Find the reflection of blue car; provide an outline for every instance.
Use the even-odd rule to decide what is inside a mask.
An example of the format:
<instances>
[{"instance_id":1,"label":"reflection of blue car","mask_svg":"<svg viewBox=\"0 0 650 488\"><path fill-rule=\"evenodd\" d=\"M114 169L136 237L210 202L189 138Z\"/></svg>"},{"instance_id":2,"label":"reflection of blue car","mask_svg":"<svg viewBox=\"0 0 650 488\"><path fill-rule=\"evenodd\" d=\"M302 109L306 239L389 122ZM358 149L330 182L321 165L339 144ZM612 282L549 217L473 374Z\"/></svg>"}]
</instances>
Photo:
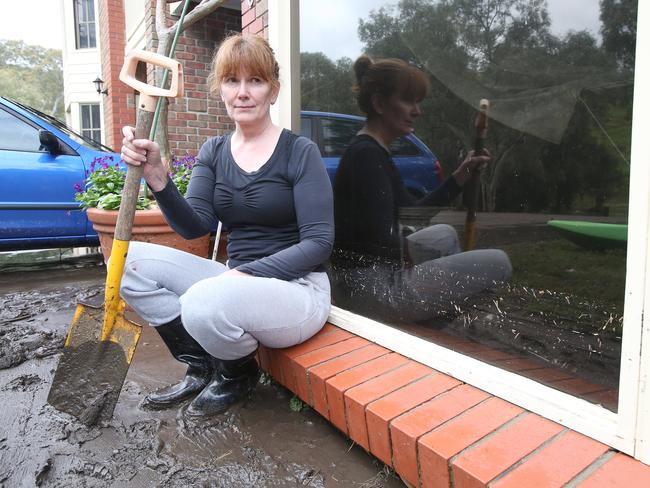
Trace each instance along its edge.
<instances>
[{"instance_id":1,"label":"reflection of blue car","mask_svg":"<svg viewBox=\"0 0 650 488\"><path fill-rule=\"evenodd\" d=\"M94 158L112 154L118 162L120 155L111 153L108 148L75 133L58 120L28 107L0 97L0 250L76 246L98 246L98 239L84 212L75 200L75 185L83 182L85 172Z\"/></svg>"},{"instance_id":2,"label":"reflection of blue car","mask_svg":"<svg viewBox=\"0 0 650 488\"><path fill-rule=\"evenodd\" d=\"M318 144L330 178L333 183L340 159L351 138L355 135L362 126L365 119L358 116L332 113L309 111L302 111L301 116L301 133ZM395 163L408 190L416 196L422 196L431 191L441 184L444 178L442 168L437 158L421 140L411 134L397 140L391 147Z\"/></svg>"}]
</instances>

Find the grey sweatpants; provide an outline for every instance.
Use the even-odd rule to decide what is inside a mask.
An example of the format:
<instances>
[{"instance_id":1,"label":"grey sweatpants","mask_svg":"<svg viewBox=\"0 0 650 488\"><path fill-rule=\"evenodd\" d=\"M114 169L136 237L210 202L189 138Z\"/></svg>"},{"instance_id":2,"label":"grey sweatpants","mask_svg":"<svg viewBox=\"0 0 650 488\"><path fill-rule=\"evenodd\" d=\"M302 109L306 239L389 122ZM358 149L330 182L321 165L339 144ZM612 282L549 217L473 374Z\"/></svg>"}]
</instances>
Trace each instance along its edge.
<instances>
[{"instance_id":1,"label":"grey sweatpants","mask_svg":"<svg viewBox=\"0 0 650 488\"><path fill-rule=\"evenodd\" d=\"M497 249L483 249L461 252L458 236L453 227L445 224L437 224L408 235L406 244L414 266L396 269L392 263L378 260L369 265L356 266L350 261L332 267L332 277L334 301L337 306L384 321L408 322L431 319L454 310L464 299L508 281L512 275L512 266L506 253Z\"/></svg>"},{"instance_id":2,"label":"grey sweatpants","mask_svg":"<svg viewBox=\"0 0 650 488\"><path fill-rule=\"evenodd\" d=\"M229 276L219 276L229 269L223 264L174 249L149 243L131 242L129 249L120 291L123 298L142 318L154 326L166 324L180 315L184 326L190 335L208 352L216 358L227 360L237 359L255 351L259 343L272 348L288 347L305 341L321 329L329 315L331 298L329 280L325 272L312 272L302 278L286 281L272 278Z\"/></svg>"}]
</instances>

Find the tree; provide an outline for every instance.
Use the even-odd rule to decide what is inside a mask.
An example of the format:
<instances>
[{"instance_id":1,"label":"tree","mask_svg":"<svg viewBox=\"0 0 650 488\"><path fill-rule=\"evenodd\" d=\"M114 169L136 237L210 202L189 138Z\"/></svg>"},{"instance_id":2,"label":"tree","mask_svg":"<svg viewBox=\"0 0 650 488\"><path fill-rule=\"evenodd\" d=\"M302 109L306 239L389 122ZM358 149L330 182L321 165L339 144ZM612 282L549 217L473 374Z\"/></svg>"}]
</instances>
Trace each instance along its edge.
<instances>
[{"instance_id":1,"label":"tree","mask_svg":"<svg viewBox=\"0 0 650 488\"><path fill-rule=\"evenodd\" d=\"M600 7L601 33L603 37L603 45L606 51L613 54L624 69L631 70L634 68L637 22L638 0L600 0Z\"/></svg>"},{"instance_id":2,"label":"tree","mask_svg":"<svg viewBox=\"0 0 650 488\"><path fill-rule=\"evenodd\" d=\"M63 80L61 51L33 45L27 45L23 41L11 40L0 40L0 92L3 96L18 101L61 119L64 119L63 94Z\"/></svg>"},{"instance_id":3,"label":"tree","mask_svg":"<svg viewBox=\"0 0 650 488\"><path fill-rule=\"evenodd\" d=\"M460 37L472 59L475 67L479 69L484 68L493 62L493 57L496 46L504 41L505 36L514 18L514 10L517 5L517 0L458 0L455 2L457 22L460 27Z\"/></svg>"},{"instance_id":4,"label":"tree","mask_svg":"<svg viewBox=\"0 0 650 488\"><path fill-rule=\"evenodd\" d=\"M173 21L168 4L176 2L178 0L156 0L155 30L157 39L156 53L168 56L176 31L180 28L181 33L219 8L226 0L200 0L196 6L190 8L185 17L182 26L179 26L179 19ZM171 161L172 157L168 139L168 101L164 98L155 138L161 148L161 153L166 161ZM154 72L154 78L156 86L161 86L164 72L163 68L157 68Z\"/></svg>"}]
</instances>

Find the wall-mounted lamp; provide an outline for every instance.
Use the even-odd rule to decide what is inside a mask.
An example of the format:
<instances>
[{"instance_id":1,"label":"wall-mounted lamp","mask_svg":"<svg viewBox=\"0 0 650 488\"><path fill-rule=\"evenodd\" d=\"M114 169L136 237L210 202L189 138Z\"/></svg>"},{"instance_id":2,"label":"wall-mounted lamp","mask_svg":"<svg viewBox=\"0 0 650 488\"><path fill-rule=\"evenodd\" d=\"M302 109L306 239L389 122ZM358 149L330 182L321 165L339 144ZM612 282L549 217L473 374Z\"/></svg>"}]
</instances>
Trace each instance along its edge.
<instances>
[{"instance_id":1,"label":"wall-mounted lamp","mask_svg":"<svg viewBox=\"0 0 650 488\"><path fill-rule=\"evenodd\" d=\"M95 88L98 94L108 95L108 89L101 90L104 84L104 81L99 77L97 77L93 82L95 86Z\"/></svg>"}]
</instances>

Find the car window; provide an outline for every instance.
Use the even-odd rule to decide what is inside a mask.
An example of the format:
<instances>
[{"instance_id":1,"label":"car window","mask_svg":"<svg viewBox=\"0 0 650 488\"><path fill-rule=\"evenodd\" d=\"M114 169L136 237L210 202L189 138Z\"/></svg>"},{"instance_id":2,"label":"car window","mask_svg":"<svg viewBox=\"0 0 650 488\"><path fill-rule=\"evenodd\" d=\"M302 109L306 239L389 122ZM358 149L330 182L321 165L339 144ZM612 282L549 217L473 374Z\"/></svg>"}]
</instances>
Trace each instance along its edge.
<instances>
[{"instance_id":1,"label":"car window","mask_svg":"<svg viewBox=\"0 0 650 488\"><path fill-rule=\"evenodd\" d=\"M341 156L345 150L353 136L360 130L363 124L363 120L336 119L324 117L320 119L323 132L323 157L332 157Z\"/></svg>"},{"instance_id":2,"label":"car window","mask_svg":"<svg viewBox=\"0 0 650 488\"><path fill-rule=\"evenodd\" d=\"M62 132L71 139L76 142L83 145L88 148L108 152L112 152L112 149L88 137L78 134L62 122L50 115L37 110L32 107L22 104L12 100L12 103L29 112L36 117L45 121L53 126L58 130Z\"/></svg>"},{"instance_id":3,"label":"car window","mask_svg":"<svg viewBox=\"0 0 650 488\"><path fill-rule=\"evenodd\" d=\"M0 149L5 150L35 152L42 151L39 139L39 131L19 118L3 109L0 109Z\"/></svg>"},{"instance_id":4,"label":"car window","mask_svg":"<svg viewBox=\"0 0 650 488\"><path fill-rule=\"evenodd\" d=\"M301 135L306 137L310 139L312 139L312 119L308 117L301 117L301 122L300 131Z\"/></svg>"},{"instance_id":5,"label":"car window","mask_svg":"<svg viewBox=\"0 0 650 488\"><path fill-rule=\"evenodd\" d=\"M420 154L420 151L416 145L405 137L401 137L391 144L390 148L393 156L415 156Z\"/></svg>"}]
</instances>

